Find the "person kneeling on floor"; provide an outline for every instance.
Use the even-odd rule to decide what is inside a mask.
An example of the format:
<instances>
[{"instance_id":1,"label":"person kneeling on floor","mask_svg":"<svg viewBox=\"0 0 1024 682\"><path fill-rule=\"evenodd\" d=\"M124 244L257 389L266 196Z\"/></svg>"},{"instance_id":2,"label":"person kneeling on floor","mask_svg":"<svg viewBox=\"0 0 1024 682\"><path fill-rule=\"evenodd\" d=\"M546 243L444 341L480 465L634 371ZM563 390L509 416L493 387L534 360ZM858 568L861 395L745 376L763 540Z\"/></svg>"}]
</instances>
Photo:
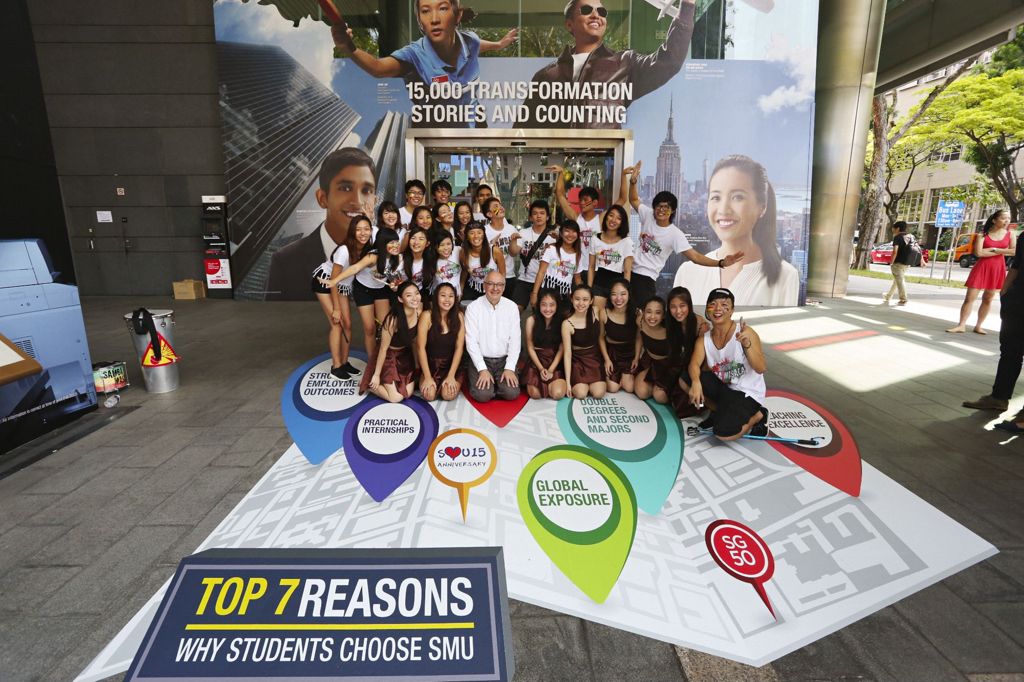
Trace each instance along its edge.
<instances>
[{"instance_id":1,"label":"person kneeling on floor","mask_svg":"<svg viewBox=\"0 0 1024 682\"><path fill-rule=\"evenodd\" d=\"M712 326L702 337L702 343L696 343L689 366L691 385L689 392L690 400L698 407L705 404L711 411L711 415L700 424L701 428L712 428L715 435L723 441L733 440L749 435L767 436L768 410L764 407L766 388L764 376L766 360L759 337L742 319L737 323L732 320L735 298L730 290L718 287L709 293L705 314Z\"/></svg>"}]
</instances>

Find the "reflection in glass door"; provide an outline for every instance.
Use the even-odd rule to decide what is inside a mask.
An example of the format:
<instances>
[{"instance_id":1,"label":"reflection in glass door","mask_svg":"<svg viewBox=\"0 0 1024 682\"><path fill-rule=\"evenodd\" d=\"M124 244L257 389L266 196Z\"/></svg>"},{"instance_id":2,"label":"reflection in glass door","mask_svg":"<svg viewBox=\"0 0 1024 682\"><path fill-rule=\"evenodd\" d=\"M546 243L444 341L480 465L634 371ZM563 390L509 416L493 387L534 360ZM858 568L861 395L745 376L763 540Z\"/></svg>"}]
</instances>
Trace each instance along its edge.
<instances>
[{"instance_id":1,"label":"reflection in glass door","mask_svg":"<svg viewBox=\"0 0 1024 682\"><path fill-rule=\"evenodd\" d=\"M557 211L554 198L555 174L549 169L550 165L563 166L571 178L566 183L569 202L578 205L578 191L585 186L595 187L600 195L599 211L614 203L615 158L614 149L606 148L569 150L543 147L461 148L448 147L440 149L428 146L425 150L427 185L439 179L446 179L453 187L452 201L472 201L472 194L478 185L487 184L502 201L509 221L521 226L528 222L528 206L536 199L546 200Z\"/></svg>"}]
</instances>

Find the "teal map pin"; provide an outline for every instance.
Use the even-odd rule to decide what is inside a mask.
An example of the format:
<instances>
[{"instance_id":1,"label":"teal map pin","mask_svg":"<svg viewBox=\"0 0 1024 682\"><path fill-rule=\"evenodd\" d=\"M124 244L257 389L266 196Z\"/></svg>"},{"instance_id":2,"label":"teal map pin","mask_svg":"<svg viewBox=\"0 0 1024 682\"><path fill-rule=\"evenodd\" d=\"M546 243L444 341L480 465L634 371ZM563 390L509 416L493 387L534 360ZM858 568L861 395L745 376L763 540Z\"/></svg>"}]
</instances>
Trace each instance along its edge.
<instances>
[{"instance_id":1,"label":"teal map pin","mask_svg":"<svg viewBox=\"0 0 1024 682\"><path fill-rule=\"evenodd\" d=\"M597 452L611 459L624 473L633 487L640 507L645 513L653 515L659 513L675 482L682 462L684 439L680 421L669 407L652 401L640 400L630 393L620 392L599 399L589 398L581 400L573 399L559 401L556 408L559 427L568 442Z\"/></svg>"},{"instance_id":2,"label":"teal map pin","mask_svg":"<svg viewBox=\"0 0 1024 682\"><path fill-rule=\"evenodd\" d=\"M524 468L518 481L517 496L520 512L528 528L540 547L569 580L596 603L603 603L617 580L628 556L635 536L637 520L636 498L627 478L608 458L584 448L568 445L560 445L540 451Z\"/></svg>"}]
</instances>

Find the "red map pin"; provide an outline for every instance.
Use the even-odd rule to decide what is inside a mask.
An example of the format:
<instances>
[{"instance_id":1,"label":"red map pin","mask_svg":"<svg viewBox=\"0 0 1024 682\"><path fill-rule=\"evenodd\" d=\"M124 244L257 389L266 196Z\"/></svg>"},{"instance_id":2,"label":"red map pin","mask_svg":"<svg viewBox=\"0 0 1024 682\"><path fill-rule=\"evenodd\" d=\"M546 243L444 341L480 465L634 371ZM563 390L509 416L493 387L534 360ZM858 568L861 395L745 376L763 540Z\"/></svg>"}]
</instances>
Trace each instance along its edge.
<instances>
[{"instance_id":1,"label":"red map pin","mask_svg":"<svg viewBox=\"0 0 1024 682\"><path fill-rule=\"evenodd\" d=\"M717 564L727 573L737 579L751 584L774 618L777 618L765 591L764 583L773 577L774 570L774 558L764 540L754 531L741 523L730 520L718 520L710 524L705 531L705 541L710 554Z\"/></svg>"}]
</instances>

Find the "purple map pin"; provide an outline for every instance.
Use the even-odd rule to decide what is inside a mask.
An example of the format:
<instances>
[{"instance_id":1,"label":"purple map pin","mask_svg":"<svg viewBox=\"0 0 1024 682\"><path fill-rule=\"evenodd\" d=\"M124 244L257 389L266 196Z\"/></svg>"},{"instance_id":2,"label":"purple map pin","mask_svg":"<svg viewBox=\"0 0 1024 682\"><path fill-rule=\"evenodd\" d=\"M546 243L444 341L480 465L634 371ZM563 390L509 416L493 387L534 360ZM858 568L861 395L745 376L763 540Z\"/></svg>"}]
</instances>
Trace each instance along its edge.
<instances>
[{"instance_id":1,"label":"purple map pin","mask_svg":"<svg viewBox=\"0 0 1024 682\"><path fill-rule=\"evenodd\" d=\"M377 502L383 501L407 479L423 462L431 444L438 433L438 418L433 409L422 399L413 397L400 403L390 403L375 397L366 400L348 417L343 436L344 451L354 475L370 496Z\"/></svg>"}]
</instances>

